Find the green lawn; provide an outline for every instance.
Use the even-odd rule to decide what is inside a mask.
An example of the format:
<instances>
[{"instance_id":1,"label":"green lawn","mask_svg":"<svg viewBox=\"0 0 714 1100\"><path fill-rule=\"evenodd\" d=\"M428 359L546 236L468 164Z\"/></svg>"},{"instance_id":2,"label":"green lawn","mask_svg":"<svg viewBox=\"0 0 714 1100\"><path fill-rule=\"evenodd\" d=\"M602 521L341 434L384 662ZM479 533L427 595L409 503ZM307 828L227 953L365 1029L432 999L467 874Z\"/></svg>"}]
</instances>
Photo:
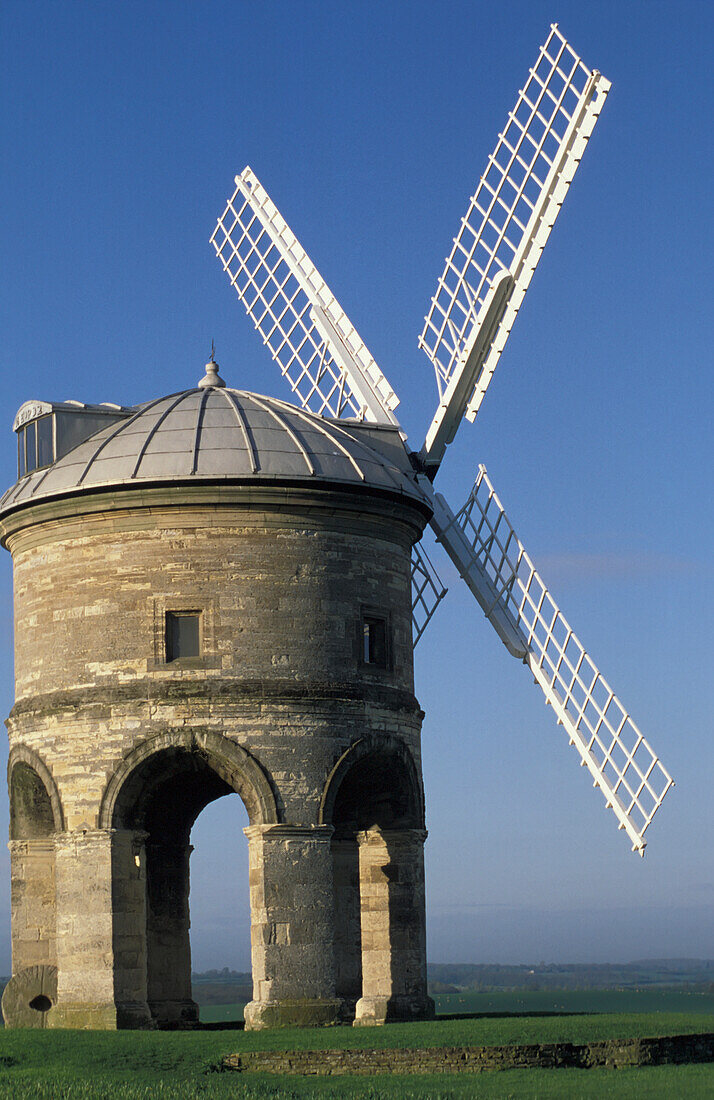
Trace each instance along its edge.
<instances>
[{"instance_id":1,"label":"green lawn","mask_svg":"<svg viewBox=\"0 0 714 1100\"><path fill-rule=\"evenodd\" d=\"M559 1042L583 1043L606 1039L705 1032L714 1032L714 1015L701 1013L616 1013L561 1015L501 1015L460 1019L443 1018L427 1022L389 1025L383 1028L344 1028L281 1030L261 1032L217 1032L224 1038L231 1034L235 1049L315 1049L337 1047L356 1049L363 1047L371 1048L517 1044Z\"/></svg>"},{"instance_id":2,"label":"green lawn","mask_svg":"<svg viewBox=\"0 0 714 1100\"><path fill-rule=\"evenodd\" d=\"M470 1045L559 1040L578 1042L605 1038L714 1031L714 1015L659 1013L524 1017L498 1017L388 1026L380 1029L335 1028L250 1033L229 1030L190 1032L128 1032L6 1031L0 1032L0 1097L16 1100L160 1100L237 1097L247 1100L305 1100L335 1096L378 1100L390 1098L433 1100L450 1097L521 1098L588 1098L711 1097L714 1093L714 1065L651 1068L634 1070L515 1070L475 1075L414 1077L304 1078L212 1072L224 1053L253 1049Z\"/></svg>"},{"instance_id":3,"label":"green lawn","mask_svg":"<svg viewBox=\"0 0 714 1100\"><path fill-rule=\"evenodd\" d=\"M0 1075L0 1097L9 1100L225 1100L238 1097L242 1100L326 1100L337 1097L352 1100L538 1100L671 1100L674 1096L694 1100L710 1100L714 1092L714 1069L708 1066L693 1066L611 1071L607 1070L516 1070L489 1074L454 1077L339 1078L310 1080L294 1078L287 1080L272 1076L225 1074L190 1080L165 1075L162 1079L122 1081L101 1073L79 1082L48 1081L4 1082Z\"/></svg>"}]
</instances>

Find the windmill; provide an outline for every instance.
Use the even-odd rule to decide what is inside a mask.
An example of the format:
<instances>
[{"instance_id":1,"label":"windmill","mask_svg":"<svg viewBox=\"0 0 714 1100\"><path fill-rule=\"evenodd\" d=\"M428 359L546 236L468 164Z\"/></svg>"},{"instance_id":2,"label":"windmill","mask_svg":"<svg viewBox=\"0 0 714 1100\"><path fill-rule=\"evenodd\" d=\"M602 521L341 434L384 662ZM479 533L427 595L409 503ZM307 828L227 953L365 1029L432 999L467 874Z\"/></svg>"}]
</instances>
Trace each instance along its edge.
<instances>
[{"instance_id":1,"label":"windmill","mask_svg":"<svg viewBox=\"0 0 714 1100\"><path fill-rule=\"evenodd\" d=\"M464 418L474 422L558 213L606 99L611 84L598 72L589 70L554 24L532 67L461 222L429 309L418 344L434 365L439 403L421 449L407 451L417 484L432 511L431 528L508 651L526 665L579 756L636 851L644 855L646 831L673 781L571 628L517 536L483 465L464 504L456 512L433 486L446 452ZM303 409L337 421L343 418L399 427L395 411L400 401L351 322L249 166L235 178L235 188L211 238L216 254L249 316ZM422 544L415 545L412 558L413 634L416 646L446 592Z\"/></svg>"}]
</instances>

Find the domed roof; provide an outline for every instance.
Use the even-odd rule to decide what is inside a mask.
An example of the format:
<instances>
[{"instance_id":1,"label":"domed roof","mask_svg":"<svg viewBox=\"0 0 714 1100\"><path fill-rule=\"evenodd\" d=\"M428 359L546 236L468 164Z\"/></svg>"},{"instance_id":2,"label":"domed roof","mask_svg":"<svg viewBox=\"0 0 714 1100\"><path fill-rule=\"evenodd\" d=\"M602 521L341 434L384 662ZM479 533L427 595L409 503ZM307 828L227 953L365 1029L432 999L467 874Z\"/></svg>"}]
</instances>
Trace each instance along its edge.
<instances>
[{"instance_id":1,"label":"domed roof","mask_svg":"<svg viewBox=\"0 0 714 1100\"><path fill-rule=\"evenodd\" d=\"M96 432L51 465L22 477L0 500L0 512L43 499L103 488L162 482L231 481L334 483L380 489L425 503L413 477L405 449L396 429L323 418L276 399L217 385L195 388L139 405L126 417Z\"/></svg>"}]
</instances>

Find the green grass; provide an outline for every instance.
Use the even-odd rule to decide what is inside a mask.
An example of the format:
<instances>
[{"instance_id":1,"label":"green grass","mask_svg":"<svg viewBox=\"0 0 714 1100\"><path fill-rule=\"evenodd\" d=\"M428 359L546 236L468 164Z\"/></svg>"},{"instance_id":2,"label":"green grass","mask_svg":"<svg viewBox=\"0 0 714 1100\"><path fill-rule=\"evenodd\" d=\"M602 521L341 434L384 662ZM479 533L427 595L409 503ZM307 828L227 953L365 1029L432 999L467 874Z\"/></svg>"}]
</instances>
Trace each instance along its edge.
<instances>
[{"instance_id":1,"label":"green grass","mask_svg":"<svg viewBox=\"0 0 714 1100\"><path fill-rule=\"evenodd\" d=\"M331 1097L344 1097L353 1100L446 1100L468 1098L479 1100L661 1100L684 1096L689 1100L710 1100L714 1090L714 1066L679 1066L612 1071L608 1070L515 1070L481 1075L359 1078L286 1079L271 1075L216 1074L200 1078L180 1079L173 1075L151 1080L121 1080L102 1072L79 1081L4 1081L0 1076L0 1097L4 1100L179 1100L222 1100L239 1097L243 1100L326 1100Z\"/></svg>"},{"instance_id":2,"label":"green grass","mask_svg":"<svg viewBox=\"0 0 714 1100\"><path fill-rule=\"evenodd\" d=\"M443 1018L428 1022L389 1025L384 1028L350 1028L283 1030L264 1032L218 1032L221 1036L233 1035L235 1049L315 1049L337 1047L354 1049L364 1047L370 1048L514 1044L540 1042L568 1042L579 1043L616 1038L707 1032L714 1032L714 1014L657 1012L632 1014L614 1013L571 1015L499 1015L460 1019Z\"/></svg>"},{"instance_id":3,"label":"green grass","mask_svg":"<svg viewBox=\"0 0 714 1100\"><path fill-rule=\"evenodd\" d=\"M244 1002L231 1004L220 1004L200 1005L199 1008L200 1019L202 1023L233 1022L243 1021L244 1017Z\"/></svg>"},{"instance_id":4,"label":"green grass","mask_svg":"<svg viewBox=\"0 0 714 1100\"><path fill-rule=\"evenodd\" d=\"M332 1096L354 1100L494 1100L671 1100L674 1096L691 1100L710 1100L714 1090L714 1068L706 1066L649 1068L634 1070L556 1070L518 1070L480 1075L378 1078L347 1078L310 1080L269 1076L222 1074L198 1080L171 1080L144 1082L120 1082L103 1074L82 1082L4 1083L0 1076L0 1097L15 1100L221 1100L239 1097L243 1100L326 1100Z\"/></svg>"},{"instance_id":5,"label":"green grass","mask_svg":"<svg viewBox=\"0 0 714 1100\"><path fill-rule=\"evenodd\" d=\"M377 1100L393 1098L431 1100L466 1097L503 1098L629 1098L711 1097L714 1093L714 1065L651 1068L632 1070L514 1070L477 1075L311 1078L213 1072L223 1054L242 1050L340 1047L361 1048L565 1041L582 1042L605 1038L714 1031L714 1016L698 1013L614 1014L575 1016L504 1016L388 1026L376 1029L333 1028L264 1032L231 1031L155 1032L0 1031L0 1098L19 1100L211 1100L236 1096L248 1100L306 1100L333 1096Z\"/></svg>"}]
</instances>

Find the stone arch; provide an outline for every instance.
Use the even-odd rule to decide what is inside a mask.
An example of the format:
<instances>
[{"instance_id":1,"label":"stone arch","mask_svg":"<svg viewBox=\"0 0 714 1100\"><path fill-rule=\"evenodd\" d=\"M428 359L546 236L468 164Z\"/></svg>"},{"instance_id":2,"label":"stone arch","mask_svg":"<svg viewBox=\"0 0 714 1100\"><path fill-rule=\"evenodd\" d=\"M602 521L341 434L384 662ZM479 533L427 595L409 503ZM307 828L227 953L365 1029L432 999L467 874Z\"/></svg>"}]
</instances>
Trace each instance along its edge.
<instances>
[{"instance_id":1,"label":"stone arch","mask_svg":"<svg viewBox=\"0 0 714 1100\"><path fill-rule=\"evenodd\" d=\"M23 972L28 967L56 966L56 835L64 831L65 825L64 813L58 789L50 770L38 754L23 743L11 748L8 763L8 783L10 795L10 852L12 884L12 913L13 973Z\"/></svg>"},{"instance_id":2,"label":"stone arch","mask_svg":"<svg viewBox=\"0 0 714 1100\"><path fill-rule=\"evenodd\" d=\"M7 772L10 797L10 840L37 839L64 831L64 813L58 789L50 770L37 753L24 744L13 746L9 755Z\"/></svg>"},{"instance_id":3,"label":"stone arch","mask_svg":"<svg viewBox=\"0 0 714 1100\"><path fill-rule=\"evenodd\" d=\"M141 786L151 779L155 780L164 770L169 758L189 754L197 761L203 761L229 788L240 796L248 813L250 824L274 824L280 821L277 802L270 781L258 761L239 744L212 731L167 731L143 742L123 758L108 781L100 805L97 824L101 828L110 828L122 823L122 809L139 796Z\"/></svg>"},{"instance_id":4,"label":"stone arch","mask_svg":"<svg viewBox=\"0 0 714 1100\"><path fill-rule=\"evenodd\" d=\"M191 971L189 901L190 832L197 817L208 804L225 795L237 792L246 809L251 825L264 826L278 823L278 807L269 779L257 761L239 744L213 731L166 731L143 742L124 757L107 783L98 818L100 828L111 830L114 838L112 866L115 964L130 972L138 953L142 960L142 986L151 1017L159 1027L195 1026L199 1014L191 994ZM126 933L127 921L124 911L129 907L128 917L134 930L130 939Z\"/></svg>"},{"instance_id":5,"label":"stone arch","mask_svg":"<svg viewBox=\"0 0 714 1100\"><path fill-rule=\"evenodd\" d=\"M416 1001L411 993L398 1007L393 995L396 986L392 976L404 965L412 972L420 946L409 928L409 946L405 951L396 930L401 922L423 924L424 916L418 890L423 890L423 862L419 863L424 836L424 796L419 770L407 743L393 736L370 734L353 743L336 762L325 783L320 806L320 824L333 826L332 853L335 915L334 938L337 992L342 1001L344 1018L399 1015L406 1005L416 1004L420 1013L425 989L420 989ZM380 985L378 1002L371 995L375 986L375 975Z\"/></svg>"},{"instance_id":6,"label":"stone arch","mask_svg":"<svg viewBox=\"0 0 714 1100\"><path fill-rule=\"evenodd\" d=\"M332 769L323 788L319 813L319 823L337 826L348 821L345 815L354 811L358 817L349 823L359 830L375 826L386 827L424 828L424 801L423 786L411 751L404 741L388 735L368 735L353 743L341 756Z\"/></svg>"}]
</instances>

